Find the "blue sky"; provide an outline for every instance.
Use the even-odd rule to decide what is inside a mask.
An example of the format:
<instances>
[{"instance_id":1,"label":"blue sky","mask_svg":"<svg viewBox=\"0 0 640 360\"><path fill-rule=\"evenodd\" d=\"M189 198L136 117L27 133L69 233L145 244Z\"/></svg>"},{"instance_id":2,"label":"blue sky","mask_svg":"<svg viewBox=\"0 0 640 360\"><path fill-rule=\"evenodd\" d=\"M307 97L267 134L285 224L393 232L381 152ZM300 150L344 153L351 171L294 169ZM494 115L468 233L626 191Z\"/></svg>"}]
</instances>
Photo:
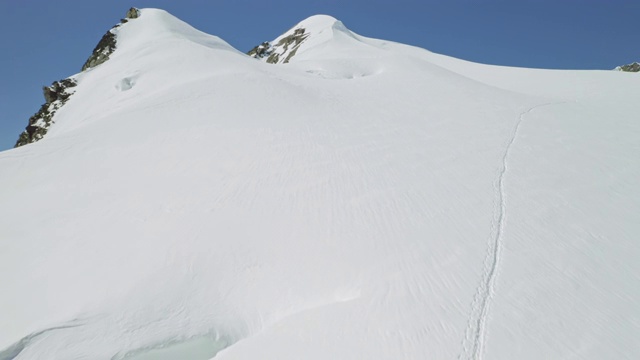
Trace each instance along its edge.
<instances>
[{"instance_id":1,"label":"blue sky","mask_svg":"<svg viewBox=\"0 0 640 360\"><path fill-rule=\"evenodd\" d=\"M194 1L186 0L91 1L81 0L50 1L34 0L24 1L0 0L0 50L0 150L11 148L30 117L44 101L41 86L77 73L103 34L122 17L130 6L162 8L201 30L221 37L239 50L247 51L260 42L272 39L308 16L321 13L331 15L341 20L351 30L362 35L410 44L440 53L476 62L525 67L568 69L610 69L618 65L640 60L640 0L630 0L365 0L248 1L244 0Z\"/></svg>"}]
</instances>

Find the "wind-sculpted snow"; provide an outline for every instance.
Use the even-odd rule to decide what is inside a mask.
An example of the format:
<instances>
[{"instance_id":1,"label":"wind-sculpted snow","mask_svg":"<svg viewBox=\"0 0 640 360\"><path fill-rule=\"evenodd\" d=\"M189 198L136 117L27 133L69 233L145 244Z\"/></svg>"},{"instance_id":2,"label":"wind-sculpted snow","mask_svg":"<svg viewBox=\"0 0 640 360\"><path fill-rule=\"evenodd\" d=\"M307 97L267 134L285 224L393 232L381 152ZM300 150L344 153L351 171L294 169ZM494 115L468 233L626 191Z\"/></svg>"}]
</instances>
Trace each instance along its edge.
<instances>
[{"instance_id":1,"label":"wind-sculpted snow","mask_svg":"<svg viewBox=\"0 0 640 360\"><path fill-rule=\"evenodd\" d=\"M398 44L359 36L329 21L329 28L307 26L310 34L288 64L267 64L236 51L219 38L201 33L161 10L140 9L140 17L118 30L118 48L104 64L77 75L74 98L56 113L55 123L43 141L0 153L0 310L0 359L78 359L137 360L171 358L218 359L631 359L639 357L639 275L640 193L635 189L640 173L638 102L618 96L639 86L637 78L616 72L578 72L503 68L469 63Z\"/></svg>"}]
</instances>

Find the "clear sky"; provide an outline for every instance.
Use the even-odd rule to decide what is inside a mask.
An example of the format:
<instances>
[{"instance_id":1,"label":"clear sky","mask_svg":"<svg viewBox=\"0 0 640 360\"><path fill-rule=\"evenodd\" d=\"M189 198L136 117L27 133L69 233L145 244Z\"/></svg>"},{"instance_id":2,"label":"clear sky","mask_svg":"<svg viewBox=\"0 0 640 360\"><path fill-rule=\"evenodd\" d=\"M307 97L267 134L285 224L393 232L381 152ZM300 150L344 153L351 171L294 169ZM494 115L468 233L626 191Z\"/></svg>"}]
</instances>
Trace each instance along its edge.
<instances>
[{"instance_id":1,"label":"clear sky","mask_svg":"<svg viewBox=\"0 0 640 360\"><path fill-rule=\"evenodd\" d=\"M618 65L640 60L640 0L296 0L259 1L255 0L141 0L135 1L121 0L99 1L75 0L54 1L34 0L24 1L0 0L0 127L0 150L11 148L30 117L43 104L42 86L77 73L103 34L123 17L129 7L154 7L164 9L201 30L221 37L239 50L246 51L263 41L271 40L305 18L315 14L327 14L338 18L351 30L361 35L400 42L421 47L436 52L476 62L523 67L570 69L610 69Z\"/></svg>"}]
</instances>

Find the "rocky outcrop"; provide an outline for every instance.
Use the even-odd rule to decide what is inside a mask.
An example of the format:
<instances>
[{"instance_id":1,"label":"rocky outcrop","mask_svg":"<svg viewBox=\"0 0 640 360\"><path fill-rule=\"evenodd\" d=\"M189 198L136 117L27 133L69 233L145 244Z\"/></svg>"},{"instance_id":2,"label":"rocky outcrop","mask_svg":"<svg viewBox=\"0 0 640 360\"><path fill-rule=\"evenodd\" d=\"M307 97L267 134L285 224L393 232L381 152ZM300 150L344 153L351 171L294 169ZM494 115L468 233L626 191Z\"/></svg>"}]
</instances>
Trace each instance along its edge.
<instances>
[{"instance_id":1,"label":"rocky outcrop","mask_svg":"<svg viewBox=\"0 0 640 360\"><path fill-rule=\"evenodd\" d=\"M126 15L126 17L108 31L103 36L93 51L91 55L84 64L82 68L82 71L92 68L103 63L109 59L109 57L116 49L117 42L114 30L126 23L130 20L138 18L140 15L140 11L136 8L130 8Z\"/></svg>"},{"instance_id":2,"label":"rocky outcrop","mask_svg":"<svg viewBox=\"0 0 640 360\"><path fill-rule=\"evenodd\" d=\"M133 7L129 9L126 15L126 18L129 19L135 19L139 17L140 16L140 12L137 8L133 8Z\"/></svg>"},{"instance_id":3,"label":"rocky outcrop","mask_svg":"<svg viewBox=\"0 0 640 360\"><path fill-rule=\"evenodd\" d=\"M17 147L38 141L46 134L49 128L53 123L53 117L58 110L67 102L74 91L74 88L77 84L75 80L71 78L67 78L59 81L54 82L51 86L43 87L43 94L46 102L40 108L37 113L30 117L27 127L20 135L15 145Z\"/></svg>"},{"instance_id":4,"label":"rocky outcrop","mask_svg":"<svg viewBox=\"0 0 640 360\"><path fill-rule=\"evenodd\" d=\"M636 62L633 63L616 67L615 70L619 71L628 72L640 72L640 63Z\"/></svg>"},{"instance_id":5,"label":"rocky outcrop","mask_svg":"<svg viewBox=\"0 0 640 360\"><path fill-rule=\"evenodd\" d=\"M266 59L265 62L273 64L284 63L288 63L295 54L300 46L309 35L304 28L297 28L290 34L281 38L274 44L269 42L265 42L255 47L247 53L250 56L260 59Z\"/></svg>"},{"instance_id":6,"label":"rocky outcrop","mask_svg":"<svg viewBox=\"0 0 640 360\"><path fill-rule=\"evenodd\" d=\"M91 55L87 60L83 66L81 71L83 71L101 64L108 60L110 55L115 51L116 45L116 39L114 34L111 29L102 37L98 44L93 51Z\"/></svg>"},{"instance_id":7,"label":"rocky outcrop","mask_svg":"<svg viewBox=\"0 0 640 360\"><path fill-rule=\"evenodd\" d=\"M273 49L270 43L268 42L263 42L263 43L257 46L250 50L247 54L252 57L260 59L268 57L272 53Z\"/></svg>"}]
</instances>

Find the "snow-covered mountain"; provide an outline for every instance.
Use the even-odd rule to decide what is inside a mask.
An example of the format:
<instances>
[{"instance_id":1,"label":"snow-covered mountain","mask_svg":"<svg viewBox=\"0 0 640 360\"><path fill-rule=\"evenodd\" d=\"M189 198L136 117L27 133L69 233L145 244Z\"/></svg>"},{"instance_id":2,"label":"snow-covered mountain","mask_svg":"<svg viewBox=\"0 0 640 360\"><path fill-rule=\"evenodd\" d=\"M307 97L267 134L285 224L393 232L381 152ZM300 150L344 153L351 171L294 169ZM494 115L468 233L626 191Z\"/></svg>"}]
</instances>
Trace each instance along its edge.
<instances>
[{"instance_id":1,"label":"snow-covered mountain","mask_svg":"<svg viewBox=\"0 0 640 360\"><path fill-rule=\"evenodd\" d=\"M640 192L636 189L640 175L640 105L633 96L640 87L640 78L612 71L569 71L518 69L470 63L410 46L358 36L330 16L312 16L254 54L264 62L238 51L219 38L202 33L160 9L140 9L136 17L111 30L116 46L105 61L72 76L74 92L58 107L42 140L0 154L0 359L361 359L635 359L640 357L640 261Z\"/></svg>"},{"instance_id":2,"label":"snow-covered mountain","mask_svg":"<svg viewBox=\"0 0 640 360\"><path fill-rule=\"evenodd\" d=\"M358 39L355 34L350 31L339 21L331 16L323 15L315 15L301 22L271 42L264 42L248 52L249 55L255 58L262 59L268 63L275 64L284 64L288 63L298 54L304 57L304 53L314 49L320 48L321 52L326 54L330 53L335 56L335 50L344 50L353 51L358 49ZM324 46L334 46L338 44L342 45L342 48L332 49L334 51L326 51L321 48ZM336 39L344 39L340 41L336 41ZM316 49L315 53L316 57L318 52ZM316 58L312 54L310 58ZM350 42L349 38L354 38Z\"/></svg>"}]
</instances>

